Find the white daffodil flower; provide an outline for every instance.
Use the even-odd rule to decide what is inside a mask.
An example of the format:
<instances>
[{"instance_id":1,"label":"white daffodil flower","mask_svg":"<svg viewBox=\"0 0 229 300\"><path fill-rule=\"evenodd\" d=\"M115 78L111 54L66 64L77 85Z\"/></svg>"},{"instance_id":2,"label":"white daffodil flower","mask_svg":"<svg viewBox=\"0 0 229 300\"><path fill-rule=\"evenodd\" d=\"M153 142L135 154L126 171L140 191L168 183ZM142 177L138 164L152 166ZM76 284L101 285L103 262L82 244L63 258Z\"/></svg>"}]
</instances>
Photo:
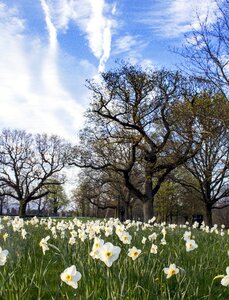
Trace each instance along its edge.
<instances>
[{"instance_id":1,"label":"white daffodil flower","mask_svg":"<svg viewBox=\"0 0 229 300\"><path fill-rule=\"evenodd\" d=\"M226 275L222 278L221 283L223 286L229 286L229 265L226 269Z\"/></svg>"},{"instance_id":2,"label":"white daffodil flower","mask_svg":"<svg viewBox=\"0 0 229 300\"><path fill-rule=\"evenodd\" d=\"M109 242L108 242L104 244L104 245L99 248L99 259L102 261L109 267L113 264L114 261L118 259L121 249L120 247L116 246Z\"/></svg>"},{"instance_id":3,"label":"white daffodil flower","mask_svg":"<svg viewBox=\"0 0 229 300\"><path fill-rule=\"evenodd\" d=\"M189 252L197 248L198 246L194 240L187 240L186 243L186 251Z\"/></svg>"},{"instance_id":4,"label":"white daffodil flower","mask_svg":"<svg viewBox=\"0 0 229 300\"><path fill-rule=\"evenodd\" d=\"M45 254L45 253L48 249L49 251L48 243L47 242L50 238L50 236L48 236L44 238L40 241L39 245L42 249L44 256Z\"/></svg>"},{"instance_id":5,"label":"white daffodil flower","mask_svg":"<svg viewBox=\"0 0 229 300\"><path fill-rule=\"evenodd\" d=\"M6 241L9 235L8 233L4 233L3 236L2 236L4 241Z\"/></svg>"},{"instance_id":6,"label":"white daffodil flower","mask_svg":"<svg viewBox=\"0 0 229 300\"><path fill-rule=\"evenodd\" d=\"M25 229L23 228L21 231L21 235L23 239L27 239L26 238L27 233Z\"/></svg>"},{"instance_id":7,"label":"white daffodil flower","mask_svg":"<svg viewBox=\"0 0 229 300\"><path fill-rule=\"evenodd\" d=\"M119 238L123 243L124 244L130 244L131 242L132 236L127 232L126 231L122 232L119 236Z\"/></svg>"},{"instance_id":8,"label":"white daffodil flower","mask_svg":"<svg viewBox=\"0 0 229 300\"><path fill-rule=\"evenodd\" d=\"M95 237L94 240L93 249L99 249L103 244L104 246L104 240L101 239L97 237Z\"/></svg>"},{"instance_id":9,"label":"white daffodil flower","mask_svg":"<svg viewBox=\"0 0 229 300\"><path fill-rule=\"evenodd\" d=\"M141 242L143 243L141 244L145 244L147 239L145 238L147 237L143 237Z\"/></svg>"},{"instance_id":10,"label":"white daffodil flower","mask_svg":"<svg viewBox=\"0 0 229 300\"><path fill-rule=\"evenodd\" d=\"M75 237L71 236L69 240L69 244L72 245L73 245L77 242L76 241Z\"/></svg>"},{"instance_id":11,"label":"white daffodil flower","mask_svg":"<svg viewBox=\"0 0 229 300\"><path fill-rule=\"evenodd\" d=\"M9 254L8 250L2 250L1 246L0 248L0 266L6 265L5 264L7 259L7 255Z\"/></svg>"},{"instance_id":12,"label":"white daffodil flower","mask_svg":"<svg viewBox=\"0 0 229 300\"><path fill-rule=\"evenodd\" d=\"M136 248L135 246L133 247L132 248L128 250L128 256L132 258L132 260L133 260L137 259L141 252L141 250Z\"/></svg>"},{"instance_id":13,"label":"white daffodil flower","mask_svg":"<svg viewBox=\"0 0 229 300\"><path fill-rule=\"evenodd\" d=\"M81 273L76 270L76 266L74 265L72 265L72 266L64 270L64 272L62 272L60 276L61 280L67 284L75 289L78 287L78 282L81 278Z\"/></svg>"},{"instance_id":14,"label":"white daffodil flower","mask_svg":"<svg viewBox=\"0 0 229 300\"><path fill-rule=\"evenodd\" d=\"M161 244L164 245L168 244L167 243L165 239L166 238L162 238L161 240Z\"/></svg>"},{"instance_id":15,"label":"white daffodil flower","mask_svg":"<svg viewBox=\"0 0 229 300\"><path fill-rule=\"evenodd\" d=\"M104 244L104 240L101 239L97 237L94 238L94 243L92 249L91 253L90 251L90 256L94 259L99 259L99 251L100 247Z\"/></svg>"},{"instance_id":16,"label":"white daffodil flower","mask_svg":"<svg viewBox=\"0 0 229 300\"><path fill-rule=\"evenodd\" d=\"M152 244L151 248L150 253L157 254L158 246L154 244Z\"/></svg>"},{"instance_id":17,"label":"white daffodil flower","mask_svg":"<svg viewBox=\"0 0 229 300\"><path fill-rule=\"evenodd\" d=\"M155 233L152 233L152 234L148 236L148 240L152 242L157 239L157 233L153 232Z\"/></svg>"},{"instance_id":18,"label":"white daffodil flower","mask_svg":"<svg viewBox=\"0 0 229 300\"><path fill-rule=\"evenodd\" d=\"M178 273L179 273L179 269L177 268L175 264L169 264L171 265L167 268L165 268L163 269L165 274L167 275L166 277L167 279Z\"/></svg>"},{"instance_id":19,"label":"white daffodil flower","mask_svg":"<svg viewBox=\"0 0 229 300\"><path fill-rule=\"evenodd\" d=\"M183 239L186 241L191 239L191 233L192 235L191 231L185 231L183 235Z\"/></svg>"}]
</instances>

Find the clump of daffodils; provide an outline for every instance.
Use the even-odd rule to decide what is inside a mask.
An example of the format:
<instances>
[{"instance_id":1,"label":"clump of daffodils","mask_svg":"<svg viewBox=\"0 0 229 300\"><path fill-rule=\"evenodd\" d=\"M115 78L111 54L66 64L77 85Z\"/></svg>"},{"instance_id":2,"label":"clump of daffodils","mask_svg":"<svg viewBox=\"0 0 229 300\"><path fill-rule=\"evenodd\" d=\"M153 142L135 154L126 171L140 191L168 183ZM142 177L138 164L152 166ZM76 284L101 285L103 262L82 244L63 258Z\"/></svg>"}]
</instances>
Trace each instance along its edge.
<instances>
[{"instance_id":1,"label":"clump of daffodils","mask_svg":"<svg viewBox=\"0 0 229 300\"><path fill-rule=\"evenodd\" d=\"M67 284L75 289L78 287L78 282L81 278L81 273L76 270L76 266L75 265L71 265L73 266L69 267L62 272L60 276L61 280Z\"/></svg>"},{"instance_id":2,"label":"clump of daffodils","mask_svg":"<svg viewBox=\"0 0 229 300\"><path fill-rule=\"evenodd\" d=\"M179 273L179 269L177 268L175 264L170 264L170 266L163 269L165 274L167 275L166 277L167 279L173 276L174 275L175 275Z\"/></svg>"}]
</instances>

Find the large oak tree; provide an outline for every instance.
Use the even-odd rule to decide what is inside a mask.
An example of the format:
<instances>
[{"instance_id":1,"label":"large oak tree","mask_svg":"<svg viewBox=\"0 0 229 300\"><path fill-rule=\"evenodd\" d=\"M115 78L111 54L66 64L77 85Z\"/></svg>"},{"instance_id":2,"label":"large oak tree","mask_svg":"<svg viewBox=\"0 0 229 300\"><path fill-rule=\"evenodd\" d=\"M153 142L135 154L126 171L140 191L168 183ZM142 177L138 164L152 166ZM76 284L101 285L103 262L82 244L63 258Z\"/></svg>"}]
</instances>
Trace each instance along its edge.
<instances>
[{"instance_id":1,"label":"large oak tree","mask_svg":"<svg viewBox=\"0 0 229 300\"><path fill-rule=\"evenodd\" d=\"M126 187L138 198L142 201L145 222L154 216L153 207L154 198L162 183L170 172L185 162L197 152L200 141L193 139L193 114L192 107L197 93L196 82L190 83L177 72L159 71L145 71L138 67L124 64L116 70L102 73L100 82L88 81L88 87L92 93L93 100L87 114L87 126L81 133L81 145L76 149L73 164L94 169L110 168L123 176ZM136 184L136 178L141 178L140 183ZM198 91L203 87L199 84Z\"/></svg>"}]
</instances>

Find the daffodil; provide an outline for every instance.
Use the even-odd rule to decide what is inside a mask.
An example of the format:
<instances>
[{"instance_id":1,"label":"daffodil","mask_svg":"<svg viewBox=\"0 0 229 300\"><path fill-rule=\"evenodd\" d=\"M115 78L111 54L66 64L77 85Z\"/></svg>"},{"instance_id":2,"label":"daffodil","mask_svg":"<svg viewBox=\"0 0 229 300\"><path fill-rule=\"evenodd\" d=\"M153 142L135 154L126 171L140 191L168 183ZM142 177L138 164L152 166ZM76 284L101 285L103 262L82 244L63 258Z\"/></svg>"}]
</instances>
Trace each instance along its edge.
<instances>
[{"instance_id":1,"label":"daffodil","mask_svg":"<svg viewBox=\"0 0 229 300\"><path fill-rule=\"evenodd\" d=\"M129 233L124 231L125 232L122 232L119 236L120 240L125 244L130 244L131 242L132 237Z\"/></svg>"},{"instance_id":2,"label":"daffodil","mask_svg":"<svg viewBox=\"0 0 229 300\"><path fill-rule=\"evenodd\" d=\"M7 255L9 254L8 250L2 250L1 246L0 248L0 266L6 265L5 264L7 259Z\"/></svg>"},{"instance_id":3,"label":"daffodil","mask_svg":"<svg viewBox=\"0 0 229 300\"><path fill-rule=\"evenodd\" d=\"M48 243L47 242L50 238L50 236L48 236L44 238L40 241L39 245L42 249L44 256L45 254L45 253L48 249L49 251Z\"/></svg>"},{"instance_id":4,"label":"daffodil","mask_svg":"<svg viewBox=\"0 0 229 300\"><path fill-rule=\"evenodd\" d=\"M186 251L189 252L197 248L198 246L194 240L187 240L186 243Z\"/></svg>"},{"instance_id":5,"label":"daffodil","mask_svg":"<svg viewBox=\"0 0 229 300\"><path fill-rule=\"evenodd\" d=\"M163 238L165 238L166 232L166 230L164 226L161 231L162 235L163 233Z\"/></svg>"},{"instance_id":6,"label":"daffodil","mask_svg":"<svg viewBox=\"0 0 229 300\"><path fill-rule=\"evenodd\" d=\"M3 236L2 236L4 241L6 241L6 240L8 237L9 236L8 233L4 233Z\"/></svg>"},{"instance_id":7,"label":"daffodil","mask_svg":"<svg viewBox=\"0 0 229 300\"><path fill-rule=\"evenodd\" d=\"M74 265L72 265L72 266L64 270L64 272L62 272L60 276L61 280L67 284L75 289L78 287L78 282L81 278L81 273L76 270L76 266Z\"/></svg>"},{"instance_id":8,"label":"daffodil","mask_svg":"<svg viewBox=\"0 0 229 300\"><path fill-rule=\"evenodd\" d=\"M150 253L157 254L157 249L158 249L157 245L153 244L152 244L151 248Z\"/></svg>"},{"instance_id":9,"label":"daffodil","mask_svg":"<svg viewBox=\"0 0 229 300\"><path fill-rule=\"evenodd\" d=\"M229 265L226 269L226 275L222 278L221 283L223 286L229 286Z\"/></svg>"},{"instance_id":10,"label":"daffodil","mask_svg":"<svg viewBox=\"0 0 229 300\"><path fill-rule=\"evenodd\" d=\"M149 241L153 242L153 241L157 239L157 233L153 232L155 233L152 233L152 234L148 236Z\"/></svg>"},{"instance_id":11,"label":"daffodil","mask_svg":"<svg viewBox=\"0 0 229 300\"><path fill-rule=\"evenodd\" d=\"M178 274L179 273L179 269L177 268L175 264L169 264L171 265L167 268L165 268L163 269L165 274L168 276L166 277L167 279L173 276L174 275Z\"/></svg>"},{"instance_id":12,"label":"daffodil","mask_svg":"<svg viewBox=\"0 0 229 300\"><path fill-rule=\"evenodd\" d=\"M128 256L132 258L132 260L133 260L137 259L141 252L141 250L136 248L137 247L132 247L132 248L128 250Z\"/></svg>"},{"instance_id":13,"label":"daffodil","mask_svg":"<svg viewBox=\"0 0 229 300\"><path fill-rule=\"evenodd\" d=\"M97 237L95 237L94 242L92 249L91 253L90 251L90 256L95 259L99 259L99 251L100 247L104 244L104 240L101 239Z\"/></svg>"},{"instance_id":14,"label":"daffodil","mask_svg":"<svg viewBox=\"0 0 229 300\"><path fill-rule=\"evenodd\" d=\"M101 239L97 237L95 237L94 240L93 249L98 249L104 244L104 240Z\"/></svg>"},{"instance_id":15,"label":"daffodil","mask_svg":"<svg viewBox=\"0 0 229 300\"><path fill-rule=\"evenodd\" d=\"M72 245L76 243L76 241L75 237L71 236L69 240L69 244Z\"/></svg>"},{"instance_id":16,"label":"daffodil","mask_svg":"<svg viewBox=\"0 0 229 300\"><path fill-rule=\"evenodd\" d=\"M184 240L186 241L191 239L191 231L185 231L183 237Z\"/></svg>"},{"instance_id":17,"label":"daffodil","mask_svg":"<svg viewBox=\"0 0 229 300\"><path fill-rule=\"evenodd\" d=\"M105 236L107 237L111 235L112 235L113 231L113 229L110 225L109 227L105 227L104 232L105 230Z\"/></svg>"},{"instance_id":18,"label":"daffodil","mask_svg":"<svg viewBox=\"0 0 229 300\"><path fill-rule=\"evenodd\" d=\"M147 239L145 238L147 237L143 237L141 242L143 243L141 244L145 244Z\"/></svg>"},{"instance_id":19,"label":"daffodil","mask_svg":"<svg viewBox=\"0 0 229 300\"><path fill-rule=\"evenodd\" d=\"M168 244L167 243L164 237L161 239L161 244L164 245Z\"/></svg>"},{"instance_id":20,"label":"daffodil","mask_svg":"<svg viewBox=\"0 0 229 300\"><path fill-rule=\"evenodd\" d=\"M27 233L25 229L23 228L21 231L21 235L23 239L27 239L26 238Z\"/></svg>"},{"instance_id":21,"label":"daffodil","mask_svg":"<svg viewBox=\"0 0 229 300\"><path fill-rule=\"evenodd\" d=\"M105 263L110 268L114 261L118 259L121 249L120 247L116 246L109 242L107 242L99 248L99 259Z\"/></svg>"}]
</instances>

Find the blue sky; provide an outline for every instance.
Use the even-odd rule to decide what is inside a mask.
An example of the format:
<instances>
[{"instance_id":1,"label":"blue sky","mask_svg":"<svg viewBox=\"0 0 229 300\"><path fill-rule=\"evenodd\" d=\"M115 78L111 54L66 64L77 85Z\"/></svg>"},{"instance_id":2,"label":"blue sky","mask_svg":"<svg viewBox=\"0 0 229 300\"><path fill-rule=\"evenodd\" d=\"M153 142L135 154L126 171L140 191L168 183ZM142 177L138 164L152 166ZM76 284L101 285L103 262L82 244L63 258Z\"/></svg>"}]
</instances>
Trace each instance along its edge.
<instances>
[{"instance_id":1,"label":"blue sky","mask_svg":"<svg viewBox=\"0 0 229 300\"><path fill-rule=\"evenodd\" d=\"M0 93L1 97L0 118L0 128L20 128L34 133L39 132L55 133L73 142L77 140L77 132L84 124L83 114L90 102L90 93L85 87L85 80L98 76L99 72L108 70L115 66L116 59L122 59L151 68L173 68L180 58L169 51L169 47L179 47L185 42L184 35L190 31L191 26L198 28L196 17L197 11L202 21L208 13L208 19L212 24L215 20L216 5L215 0L88 0L0 0Z\"/></svg>"}]
</instances>

